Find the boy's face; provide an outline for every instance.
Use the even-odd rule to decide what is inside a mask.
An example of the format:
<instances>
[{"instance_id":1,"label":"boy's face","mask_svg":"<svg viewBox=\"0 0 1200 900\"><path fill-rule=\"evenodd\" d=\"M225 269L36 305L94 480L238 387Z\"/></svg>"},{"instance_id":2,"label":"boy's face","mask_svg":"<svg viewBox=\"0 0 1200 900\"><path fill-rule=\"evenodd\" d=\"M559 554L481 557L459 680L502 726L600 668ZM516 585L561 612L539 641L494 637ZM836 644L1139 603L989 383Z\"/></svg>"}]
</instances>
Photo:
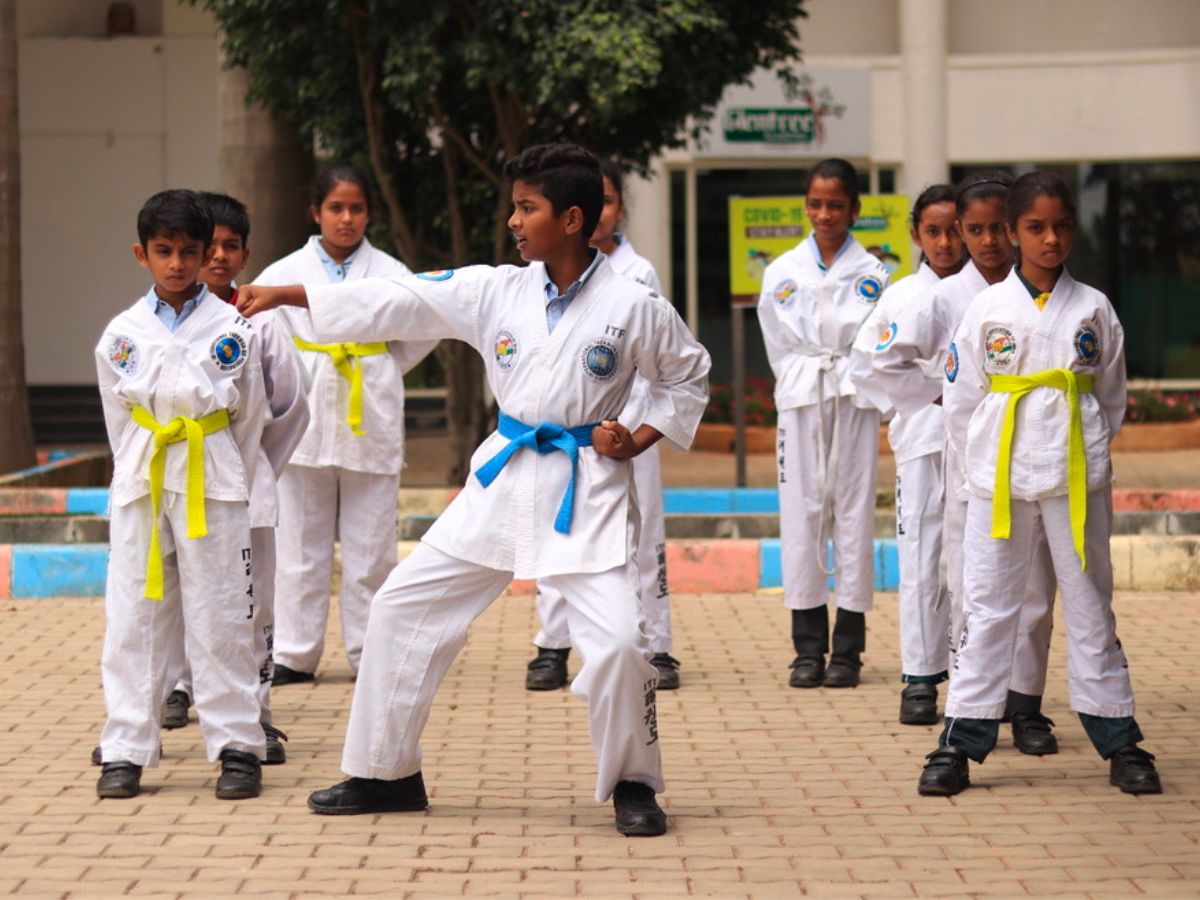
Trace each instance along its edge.
<instances>
[{"instance_id":1,"label":"boy's face","mask_svg":"<svg viewBox=\"0 0 1200 900\"><path fill-rule=\"evenodd\" d=\"M550 200L535 186L519 180L513 182L512 193L513 211L508 221L508 226L514 237L518 251L525 261L540 261L552 258L560 254L564 248L579 242L582 225L582 210L576 206L570 207L560 214L555 214Z\"/></svg>"},{"instance_id":2,"label":"boy's face","mask_svg":"<svg viewBox=\"0 0 1200 900\"><path fill-rule=\"evenodd\" d=\"M199 274L211 253L211 247L207 252L203 240L191 238L182 232L170 236L161 234L152 236L144 246L139 242L133 248L135 256L141 266L149 270L154 280L157 294L160 298L169 302L182 302L192 297Z\"/></svg>"},{"instance_id":3,"label":"boy's face","mask_svg":"<svg viewBox=\"0 0 1200 900\"><path fill-rule=\"evenodd\" d=\"M227 226L218 224L214 229L211 257L200 273L200 279L213 291L228 289L249 261L249 252L240 235Z\"/></svg>"}]
</instances>

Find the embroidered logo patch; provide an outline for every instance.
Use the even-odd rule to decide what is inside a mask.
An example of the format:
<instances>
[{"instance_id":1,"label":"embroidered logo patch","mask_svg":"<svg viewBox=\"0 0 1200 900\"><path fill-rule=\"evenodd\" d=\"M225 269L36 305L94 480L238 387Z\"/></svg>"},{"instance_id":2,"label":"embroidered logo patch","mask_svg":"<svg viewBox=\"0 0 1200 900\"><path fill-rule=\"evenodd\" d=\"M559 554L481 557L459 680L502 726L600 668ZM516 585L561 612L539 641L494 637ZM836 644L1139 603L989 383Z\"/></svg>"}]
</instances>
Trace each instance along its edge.
<instances>
[{"instance_id":1,"label":"embroidered logo patch","mask_svg":"<svg viewBox=\"0 0 1200 900\"><path fill-rule=\"evenodd\" d=\"M1086 324L1079 327L1075 334L1074 341L1074 346L1079 362L1086 365L1093 365L1097 362L1101 349L1099 340L1091 324Z\"/></svg>"},{"instance_id":2,"label":"embroidered logo patch","mask_svg":"<svg viewBox=\"0 0 1200 900\"><path fill-rule=\"evenodd\" d=\"M791 279L787 279L777 284L773 291L773 298L783 308L788 308L793 304L798 287L797 283Z\"/></svg>"},{"instance_id":3,"label":"embroidered logo patch","mask_svg":"<svg viewBox=\"0 0 1200 900\"><path fill-rule=\"evenodd\" d=\"M244 364L246 355L246 346L245 339L239 334L231 332L223 335L215 340L210 350L210 356L216 366L223 371L231 371Z\"/></svg>"},{"instance_id":4,"label":"embroidered logo patch","mask_svg":"<svg viewBox=\"0 0 1200 900\"><path fill-rule=\"evenodd\" d=\"M959 356L956 344L953 341L950 345L944 367L945 376L948 382L952 383L955 382L959 369Z\"/></svg>"},{"instance_id":5,"label":"embroidered logo patch","mask_svg":"<svg viewBox=\"0 0 1200 900\"><path fill-rule=\"evenodd\" d=\"M510 369L515 363L519 349L516 337L509 330L499 330L494 337L494 353L497 364L504 369Z\"/></svg>"},{"instance_id":6,"label":"embroidered logo patch","mask_svg":"<svg viewBox=\"0 0 1200 900\"><path fill-rule=\"evenodd\" d=\"M454 275L454 270L450 269L439 269L418 273L417 277L424 280L437 282L449 280Z\"/></svg>"},{"instance_id":7,"label":"embroidered logo patch","mask_svg":"<svg viewBox=\"0 0 1200 900\"><path fill-rule=\"evenodd\" d=\"M611 378L617 371L619 358L616 347L609 341L602 339L597 339L588 343L581 356L581 363L586 374L595 380L605 381Z\"/></svg>"},{"instance_id":8,"label":"embroidered logo patch","mask_svg":"<svg viewBox=\"0 0 1200 900\"><path fill-rule=\"evenodd\" d=\"M881 351L886 349L893 343L896 338L898 330L898 325L894 322L890 322L880 335L879 341L876 346L876 351Z\"/></svg>"},{"instance_id":9,"label":"embroidered logo patch","mask_svg":"<svg viewBox=\"0 0 1200 900\"><path fill-rule=\"evenodd\" d=\"M126 336L118 335L113 338L108 349L108 358L111 365L119 372L126 375L132 375L136 372L140 358L138 348L132 339Z\"/></svg>"},{"instance_id":10,"label":"embroidered logo patch","mask_svg":"<svg viewBox=\"0 0 1200 900\"><path fill-rule=\"evenodd\" d=\"M877 302L883 291L882 281L877 277L870 275L859 277L855 283L855 292L861 299L869 303Z\"/></svg>"},{"instance_id":11,"label":"embroidered logo patch","mask_svg":"<svg viewBox=\"0 0 1200 900\"><path fill-rule=\"evenodd\" d=\"M994 326L987 331L985 339L985 352L988 361L998 367L1007 367L1015 358L1017 346L1015 337L1009 329L1001 326Z\"/></svg>"}]
</instances>

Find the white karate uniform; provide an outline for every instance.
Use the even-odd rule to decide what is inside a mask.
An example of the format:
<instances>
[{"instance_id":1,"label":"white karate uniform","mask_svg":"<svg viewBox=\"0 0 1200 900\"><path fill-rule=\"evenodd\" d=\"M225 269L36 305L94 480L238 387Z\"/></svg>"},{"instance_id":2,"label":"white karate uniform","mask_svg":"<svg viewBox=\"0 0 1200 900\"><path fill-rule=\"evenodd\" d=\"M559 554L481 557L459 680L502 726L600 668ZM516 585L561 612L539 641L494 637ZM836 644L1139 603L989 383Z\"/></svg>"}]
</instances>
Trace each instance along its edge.
<instances>
[{"instance_id":1,"label":"white karate uniform","mask_svg":"<svg viewBox=\"0 0 1200 900\"><path fill-rule=\"evenodd\" d=\"M834 596L838 607L857 612L870 611L873 601L874 494L877 470L879 410L856 390L850 379L847 358L856 336L888 285L888 271L851 236L826 272L821 266L812 236L767 265L758 312L768 359L776 379L778 471L784 602L789 609L812 609L828 602L826 548L831 515L836 579Z\"/></svg>"},{"instance_id":2,"label":"white karate uniform","mask_svg":"<svg viewBox=\"0 0 1200 900\"><path fill-rule=\"evenodd\" d=\"M102 759L154 767L158 762L162 705L173 683L169 669L181 629L195 676L195 702L209 761L217 760L222 749L234 749L264 755L254 652L249 498L261 458L275 456L274 435L264 430L269 414L258 329L201 286L198 305L174 333L158 320L143 297L109 324L96 347L96 361L107 430L114 457L114 474L110 494L110 560L106 591L106 629L101 668L108 716L100 739ZM133 421L132 410L140 405L165 427L179 416L197 420L225 409L230 423L202 438L207 537L187 538L187 441L166 444L162 505L158 520L163 566L163 601L145 598L152 518L150 468L156 434Z\"/></svg>"},{"instance_id":3,"label":"white karate uniform","mask_svg":"<svg viewBox=\"0 0 1200 900\"><path fill-rule=\"evenodd\" d=\"M632 460L636 503L640 527L636 556L646 631L653 654L668 653L673 649L666 564L666 541L660 454L656 444ZM555 588L538 583L536 602L541 627L533 642L537 647L563 649L571 647L567 602ZM651 263L636 253L628 239L621 237L616 249L608 258L609 265L620 274L661 293L660 282ZM643 423L648 401L648 384L644 378L637 376L629 399L618 420L632 432Z\"/></svg>"},{"instance_id":4,"label":"white karate uniform","mask_svg":"<svg viewBox=\"0 0 1200 900\"><path fill-rule=\"evenodd\" d=\"M350 382L338 372L329 353L297 349L311 384L308 397L311 413L308 429L279 480L280 515L274 660L297 671L314 673L323 653L329 611L335 540L340 540L342 564L340 607L343 641L352 671L357 671L370 600L396 562L400 475L404 444L404 374L432 349L435 342L390 342L386 353L358 357L363 377L362 434L355 434L348 423ZM303 247L269 266L257 279L258 284L328 284L330 279L317 251L319 237L313 236ZM374 247L364 238L353 258L344 281L409 274L404 264ZM319 343L306 310L287 307L277 312L287 338Z\"/></svg>"},{"instance_id":5,"label":"white karate uniform","mask_svg":"<svg viewBox=\"0 0 1200 900\"><path fill-rule=\"evenodd\" d=\"M599 762L597 800L606 799L619 779L639 780L662 790L661 762L654 705L656 678L643 628L631 542L637 524L629 497L632 466L585 449L579 451L574 484L573 521L565 535L554 527L573 470L567 452L539 453L527 447L516 452L486 489L475 473L426 534L417 550L397 567L374 598L347 734L342 768L353 776L397 779L421 769L419 739L435 689L465 640L468 625L514 577L536 579L561 591L571 608L570 632L585 662L571 690L588 700L591 736ZM618 275L602 259L550 333L546 321L543 265L486 267L307 289L312 320L321 340L458 338L482 354L488 382L503 412L531 428L547 422L575 428L615 417L626 405L636 371L649 382L649 401L644 420L681 448L688 448L706 403L709 359L669 303L650 290ZM487 438L472 457L473 473L513 442L498 431Z\"/></svg>"},{"instance_id":6,"label":"white karate uniform","mask_svg":"<svg viewBox=\"0 0 1200 900\"><path fill-rule=\"evenodd\" d=\"M1109 540L1111 532L1111 462L1108 447L1124 416L1126 388L1123 330L1106 296L1062 273L1043 311L1039 311L1015 271L1002 282L981 292L968 308L951 347L945 401L951 443L962 455L969 499L964 547L964 629L946 708L947 717L997 719L1003 716L1024 594L1023 576L1031 563L1038 514L1042 519L1060 589L1068 637L1068 674L1072 710L1103 717L1133 716L1134 704L1127 666L1115 632ZM1067 496L1067 446L1069 407L1066 391L1038 386L1020 400L1016 410L1010 474L1012 526L1009 539L991 538L994 485L1001 425L1010 395L987 390L992 375L1029 375L1053 369L1068 369L1094 377L1093 392L1079 394L1087 475L1086 572L1082 572L1073 546Z\"/></svg>"}]
</instances>

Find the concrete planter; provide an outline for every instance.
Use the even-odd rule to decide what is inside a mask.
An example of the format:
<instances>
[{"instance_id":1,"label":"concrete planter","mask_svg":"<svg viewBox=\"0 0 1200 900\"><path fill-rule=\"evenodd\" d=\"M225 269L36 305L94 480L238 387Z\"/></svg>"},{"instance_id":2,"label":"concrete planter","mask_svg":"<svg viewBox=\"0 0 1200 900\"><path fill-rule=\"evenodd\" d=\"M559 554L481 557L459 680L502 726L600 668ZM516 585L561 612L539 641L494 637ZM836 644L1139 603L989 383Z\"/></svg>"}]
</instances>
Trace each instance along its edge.
<instances>
[{"instance_id":1,"label":"concrete planter","mask_svg":"<svg viewBox=\"0 0 1200 900\"><path fill-rule=\"evenodd\" d=\"M1141 451L1167 451L1200 448L1200 419L1191 421L1164 423L1128 423L1124 425L1113 442L1112 449L1118 452Z\"/></svg>"}]
</instances>

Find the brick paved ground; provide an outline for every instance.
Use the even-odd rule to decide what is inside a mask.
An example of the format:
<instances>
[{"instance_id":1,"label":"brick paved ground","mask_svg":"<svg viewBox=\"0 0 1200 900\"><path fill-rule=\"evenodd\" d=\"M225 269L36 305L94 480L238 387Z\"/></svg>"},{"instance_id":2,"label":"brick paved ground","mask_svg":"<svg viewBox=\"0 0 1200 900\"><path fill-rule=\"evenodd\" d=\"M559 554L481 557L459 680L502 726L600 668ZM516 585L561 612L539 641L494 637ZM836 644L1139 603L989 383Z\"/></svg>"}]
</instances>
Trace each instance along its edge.
<instances>
[{"instance_id":1,"label":"brick paved ground","mask_svg":"<svg viewBox=\"0 0 1200 900\"><path fill-rule=\"evenodd\" d=\"M425 773L433 804L426 813L344 818L316 817L304 809L307 792L336 780L351 684L339 651L332 654L318 684L281 688L276 694L277 721L291 736L288 765L266 770L266 792L253 802L229 803L213 799L215 768L202 760L197 725L166 734L164 763L144 776L145 794L134 801L97 801L88 757L102 717L97 666L103 619L100 600L24 601L0 607L0 732L4 739L0 793L0 892L45 896L147 895L268 897L329 894L658 897L913 896L1196 896L1200 891L1200 726L1194 698L1195 646L1200 637L1200 594L1122 595L1117 604L1140 703L1139 716L1168 788L1161 798L1132 798L1115 792L1065 704L1061 646L1055 652L1047 712L1058 721L1062 753L1039 759L1018 755L1007 743L973 775L977 786L955 799L923 799L914 790L922 755L934 745L934 729L896 726L895 597L883 594L873 617L865 684L855 691L795 691L783 686L790 654L778 595L676 597L677 654L684 662L684 689L659 699L672 829L664 838L631 840L614 833L610 810L592 802L594 770L582 703L567 693L529 694L520 687L535 620L529 598L504 598L483 616L439 695L425 742Z\"/></svg>"}]
</instances>

